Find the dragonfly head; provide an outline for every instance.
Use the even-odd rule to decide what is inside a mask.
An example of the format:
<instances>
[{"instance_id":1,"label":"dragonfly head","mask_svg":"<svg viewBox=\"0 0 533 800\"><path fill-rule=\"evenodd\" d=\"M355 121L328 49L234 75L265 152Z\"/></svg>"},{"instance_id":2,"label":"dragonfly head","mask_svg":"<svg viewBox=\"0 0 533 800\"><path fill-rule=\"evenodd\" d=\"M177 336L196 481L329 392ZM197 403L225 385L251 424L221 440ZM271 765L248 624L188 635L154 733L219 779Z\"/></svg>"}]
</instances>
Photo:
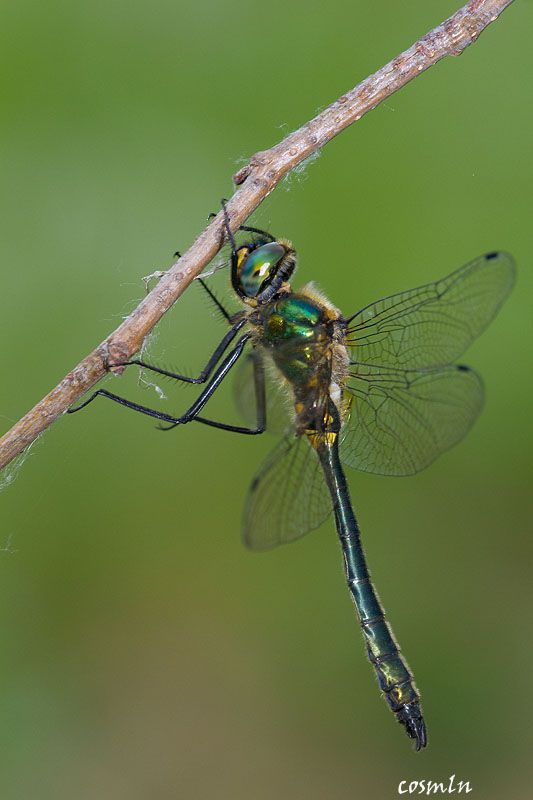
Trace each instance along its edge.
<instances>
[{"instance_id":1,"label":"dragonfly head","mask_svg":"<svg viewBox=\"0 0 533 800\"><path fill-rule=\"evenodd\" d=\"M232 260L232 284L234 289L244 302L253 306L261 305L271 300L288 281L296 266L296 255L292 244L286 240L267 241L263 240L253 241L238 247Z\"/></svg>"}]
</instances>

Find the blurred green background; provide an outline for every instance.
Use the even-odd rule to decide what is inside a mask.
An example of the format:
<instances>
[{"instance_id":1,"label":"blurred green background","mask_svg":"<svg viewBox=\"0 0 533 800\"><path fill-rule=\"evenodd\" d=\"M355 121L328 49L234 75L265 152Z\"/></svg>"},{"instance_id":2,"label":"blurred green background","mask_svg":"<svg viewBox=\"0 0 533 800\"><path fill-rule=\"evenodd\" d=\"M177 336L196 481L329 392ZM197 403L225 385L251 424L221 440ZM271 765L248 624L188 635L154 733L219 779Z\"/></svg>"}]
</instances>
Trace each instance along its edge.
<instances>
[{"instance_id":1,"label":"blurred green background","mask_svg":"<svg viewBox=\"0 0 533 800\"><path fill-rule=\"evenodd\" d=\"M533 4L518 1L460 58L441 62L335 140L301 173L285 181L259 210L253 220L294 241L301 257L296 284L314 279L347 314L383 295L438 278L484 251L502 247L516 255L519 283L504 310L466 357L486 378L487 406L468 439L419 476L404 480L349 474L373 576L421 691L430 737L428 750L417 756L378 695L343 579L333 523L293 546L258 555L244 551L239 534L242 503L251 474L275 441L268 436L253 440L194 425L162 436L150 421L100 400L78 416L61 420L35 445L19 470L7 470L0 500L0 766L2 800L229 798L395 798L401 779L467 779L482 800L531 797L531 487L532 128L530 35ZM457 9L457 2L277 2L262 5L239 2L26 2L2 9L0 55L3 76L1 217L2 430L10 426L128 314L143 295L142 275L169 265L174 249L186 249L231 187L231 175L254 151L271 145ZM225 329L194 285L160 324L146 351L155 362L195 372ZM158 400L130 373L105 385L147 404ZM235 419L230 385L213 401L213 416ZM182 409L194 392L164 384L169 411Z\"/></svg>"}]
</instances>

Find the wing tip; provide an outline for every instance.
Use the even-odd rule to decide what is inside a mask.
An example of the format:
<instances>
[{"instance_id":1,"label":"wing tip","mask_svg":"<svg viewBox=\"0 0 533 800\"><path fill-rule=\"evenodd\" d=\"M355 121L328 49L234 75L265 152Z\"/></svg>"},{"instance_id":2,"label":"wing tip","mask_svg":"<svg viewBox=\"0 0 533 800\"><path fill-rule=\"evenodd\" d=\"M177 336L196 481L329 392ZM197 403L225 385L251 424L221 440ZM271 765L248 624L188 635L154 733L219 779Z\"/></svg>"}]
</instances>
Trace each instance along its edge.
<instances>
[{"instance_id":1,"label":"wing tip","mask_svg":"<svg viewBox=\"0 0 533 800\"><path fill-rule=\"evenodd\" d=\"M484 254L483 259L488 262L492 261L496 261L505 262L514 278L516 271L516 263L515 259L513 255L507 251L503 250L493 250L495 251L490 251Z\"/></svg>"}]
</instances>

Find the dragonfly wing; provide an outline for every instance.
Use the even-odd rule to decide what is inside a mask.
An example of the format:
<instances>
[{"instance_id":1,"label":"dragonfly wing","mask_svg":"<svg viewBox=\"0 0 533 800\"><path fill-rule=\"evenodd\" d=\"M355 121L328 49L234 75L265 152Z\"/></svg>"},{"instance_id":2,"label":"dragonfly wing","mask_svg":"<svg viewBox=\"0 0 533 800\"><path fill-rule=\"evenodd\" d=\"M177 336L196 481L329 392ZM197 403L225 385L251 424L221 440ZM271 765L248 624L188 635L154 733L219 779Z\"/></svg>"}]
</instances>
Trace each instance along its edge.
<instances>
[{"instance_id":1,"label":"dragonfly wing","mask_svg":"<svg viewBox=\"0 0 533 800\"><path fill-rule=\"evenodd\" d=\"M458 358L491 321L512 289L515 276L515 264L512 256L502 251L481 256L440 280L415 289L390 296L366 307L348 320L347 344L353 347L352 355L359 363L416 369L449 364Z\"/></svg>"},{"instance_id":2,"label":"dragonfly wing","mask_svg":"<svg viewBox=\"0 0 533 800\"><path fill-rule=\"evenodd\" d=\"M249 489L243 516L243 539L248 548L257 550L270 548L293 541L319 526L328 516L332 509L329 493L324 480L320 463L306 436L286 435L269 455L253 479Z\"/></svg>"},{"instance_id":3,"label":"dragonfly wing","mask_svg":"<svg viewBox=\"0 0 533 800\"><path fill-rule=\"evenodd\" d=\"M268 431L274 433L285 433L292 423L293 415L289 392L280 380L274 380L270 366L259 349L252 349L244 356L236 367L233 388L235 402L238 412L247 423L252 427L256 425L256 407L254 377L254 360L262 361L265 377L266 405L266 426Z\"/></svg>"},{"instance_id":4,"label":"dragonfly wing","mask_svg":"<svg viewBox=\"0 0 533 800\"><path fill-rule=\"evenodd\" d=\"M416 473L430 464L436 457L461 440L473 424L483 405L483 384L476 372L459 364L437 369L405 371L357 364L347 380L346 390L351 396L351 412L342 429L340 454L343 461L355 469L383 475L407 475Z\"/></svg>"}]
</instances>

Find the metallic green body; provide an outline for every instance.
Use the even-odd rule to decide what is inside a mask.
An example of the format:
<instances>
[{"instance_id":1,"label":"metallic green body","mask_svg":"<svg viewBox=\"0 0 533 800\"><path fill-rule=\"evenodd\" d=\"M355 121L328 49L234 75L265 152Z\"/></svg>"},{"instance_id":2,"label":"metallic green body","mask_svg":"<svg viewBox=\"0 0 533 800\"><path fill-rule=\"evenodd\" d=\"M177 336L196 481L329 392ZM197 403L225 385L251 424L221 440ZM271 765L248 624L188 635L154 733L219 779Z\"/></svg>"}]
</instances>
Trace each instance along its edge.
<instances>
[{"instance_id":1,"label":"metallic green body","mask_svg":"<svg viewBox=\"0 0 533 800\"><path fill-rule=\"evenodd\" d=\"M409 735L417 740L417 750L426 743L426 734L419 703L419 696L411 673L401 654L370 578L362 546L359 528L353 510L348 488L339 457L340 414L329 394L331 375L331 359L326 356L332 344L331 316L327 316L325 307L306 296L288 293L261 308L262 344L269 347L274 362L293 388L298 428L301 435L307 435L310 445L317 451L332 500L338 534L342 548L348 587L355 605L365 641L368 657L375 671L379 685L392 711L406 728ZM323 398L328 398L325 407L321 405Z\"/></svg>"},{"instance_id":2,"label":"metallic green body","mask_svg":"<svg viewBox=\"0 0 533 800\"><path fill-rule=\"evenodd\" d=\"M408 666L401 654L390 627L385 618L384 611L371 580L362 546L359 528L353 510L348 488L338 454L338 436L331 439L324 437L318 443L317 450L332 499L337 529L343 552L347 584L356 608L365 641L368 657L375 671L380 689L384 692L388 704L400 723L406 726L408 733L418 740L417 749L425 744L425 735L419 703L420 697ZM417 728L423 737L413 736Z\"/></svg>"},{"instance_id":3,"label":"metallic green body","mask_svg":"<svg viewBox=\"0 0 533 800\"><path fill-rule=\"evenodd\" d=\"M404 475L416 473L463 437L479 412L483 396L481 378L467 366L454 363L473 339L488 325L513 287L515 266L510 254L494 251L481 256L441 280L379 300L347 318L310 286L294 294L289 282L296 265L296 252L291 243L252 226L240 229L260 236L237 248L226 204L222 201L227 240L231 245L231 279L233 288L246 307L232 316L202 281L202 285L230 325L198 377L193 378L165 370L137 359L113 366L137 365L182 382L206 385L184 414L176 416L137 403L100 388L69 413L82 409L99 395L165 423L165 430L194 421L223 430L249 435L263 434L276 401L266 402L265 362L273 361L295 410L283 438L251 482L244 513L243 530L245 543L257 550L292 541L319 526L333 509L344 560L346 578L365 641L368 656L390 708L419 750L427 745L427 733L414 680L393 636L368 571L357 524L339 454L341 438L343 460L350 466L377 474ZM252 365L255 418L249 425L235 425L205 417L200 413L249 344L253 347L245 364ZM246 397L250 373L247 365L241 393Z\"/></svg>"},{"instance_id":4,"label":"metallic green body","mask_svg":"<svg viewBox=\"0 0 533 800\"><path fill-rule=\"evenodd\" d=\"M270 347L275 364L294 387L297 394L297 388L304 388L315 375L320 357L328 343L323 307L306 297L293 293L283 296L262 309L263 343Z\"/></svg>"}]
</instances>

